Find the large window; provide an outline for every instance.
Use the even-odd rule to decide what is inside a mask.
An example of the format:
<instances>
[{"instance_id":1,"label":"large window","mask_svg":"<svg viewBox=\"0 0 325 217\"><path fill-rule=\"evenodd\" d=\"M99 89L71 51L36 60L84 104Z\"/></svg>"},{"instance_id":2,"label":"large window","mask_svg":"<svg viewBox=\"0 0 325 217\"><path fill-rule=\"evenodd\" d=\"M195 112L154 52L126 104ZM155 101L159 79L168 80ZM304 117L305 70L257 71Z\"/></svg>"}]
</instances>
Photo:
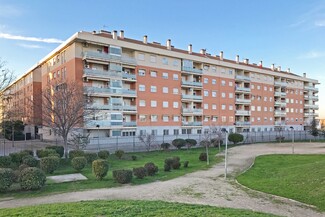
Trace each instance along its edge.
<instances>
[{"instance_id":1,"label":"large window","mask_svg":"<svg viewBox=\"0 0 325 217\"><path fill-rule=\"evenodd\" d=\"M121 47L111 46L109 48L109 53L113 55L121 56L122 52Z\"/></svg>"}]
</instances>

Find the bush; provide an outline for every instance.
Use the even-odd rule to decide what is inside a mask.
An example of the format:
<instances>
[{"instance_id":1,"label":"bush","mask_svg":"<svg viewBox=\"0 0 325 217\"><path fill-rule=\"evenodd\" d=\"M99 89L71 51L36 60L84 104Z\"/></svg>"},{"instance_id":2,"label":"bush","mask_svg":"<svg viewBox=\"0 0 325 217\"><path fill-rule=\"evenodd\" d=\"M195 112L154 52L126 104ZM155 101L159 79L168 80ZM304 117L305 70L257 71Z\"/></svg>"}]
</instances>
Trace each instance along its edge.
<instances>
[{"instance_id":1,"label":"bush","mask_svg":"<svg viewBox=\"0 0 325 217\"><path fill-rule=\"evenodd\" d=\"M113 170L114 177L117 182L121 184L123 184L130 183L132 179L133 175L132 170L115 170L114 172Z\"/></svg>"},{"instance_id":2,"label":"bush","mask_svg":"<svg viewBox=\"0 0 325 217\"><path fill-rule=\"evenodd\" d=\"M71 150L69 153L69 158L72 159L75 157L83 157L85 154L86 153L82 150Z\"/></svg>"},{"instance_id":3,"label":"bush","mask_svg":"<svg viewBox=\"0 0 325 217\"><path fill-rule=\"evenodd\" d=\"M179 161L175 159L174 160L172 165L171 165L173 169L178 169L182 166L181 165L180 161Z\"/></svg>"},{"instance_id":4,"label":"bush","mask_svg":"<svg viewBox=\"0 0 325 217\"><path fill-rule=\"evenodd\" d=\"M21 151L31 156L34 156L34 154L33 150L25 150Z\"/></svg>"},{"instance_id":5,"label":"bush","mask_svg":"<svg viewBox=\"0 0 325 217\"><path fill-rule=\"evenodd\" d=\"M108 170L108 163L107 161L102 159L97 159L99 160L94 160L92 163L92 169L93 173L98 180L102 180L107 174Z\"/></svg>"},{"instance_id":6,"label":"bush","mask_svg":"<svg viewBox=\"0 0 325 217\"><path fill-rule=\"evenodd\" d=\"M59 154L59 157L62 158L64 154L64 147L62 146L50 146L46 147L46 149L50 149L55 150L56 153Z\"/></svg>"},{"instance_id":7,"label":"bush","mask_svg":"<svg viewBox=\"0 0 325 217\"><path fill-rule=\"evenodd\" d=\"M201 153L199 156L199 160L202 161L207 161L207 154L205 153Z\"/></svg>"},{"instance_id":8,"label":"bush","mask_svg":"<svg viewBox=\"0 0 325 217\"><path fill-rule=\"evenodd\" d=\"M184 161L184 168L188 168L189 161Z\"/></svg>"},{"instance_id":9,"label":"bush","mask_svg":"<svg viewBox=\"0 0 325 217\"><path fill-rule=\"evenodd\" d=\"M165 172L169 172L171 169L171 165L170 164L166 164L165 162L164 166L164 170Z\"/></svg>"},{"instance_id":10,"label":"bush","mask_svg":"<svg viewBox=\"0 0 325 217\"><path fill-rule=\"evenodd\" d=\"M91 164L94 160L98 159L97 153L93 153L87 152L84 154L84 156L87 160L88 161L86 162Z\"/></svg>"},{"instance_id":11,"label":"bush","mask_svg":"<svg viewBox=\"0 0 325 217\"><path fill-rule=\"evenodd\" d=\"M219 145L219 140L220 142L220 146L223 145L223 140L221 139L214 138L210 140L211 145L215 147L218 147Z\"/></svg>"},{"instance_id":12,"label":"bush","mask_svg":"<svg viewBox=\"0 0 325 217\"><path fill-rule=\"evenodd\" d=\"M11 157L9 156L0 156L0 167L4 168L9 167L12 161L11 162Z\"/></svg>"},{"instance_id":13,"label":"bush","mask_svg":"<svg viewBox=\"0 0 325 217\"><path fill-rule=\"evenodd\" d=\"M122 150L117 150L116 149L115 154L118 158L119 159L121 159L124 154L124 151Z\"/></svg>"},{"instance_id":14,"label":"bush","mask_svg":"<svg viewBox=\"0 0 325 217\"><path fill-rule=\"evenodd\" d=\"M108 153L110 152L106 150L102 150L98 152L98 157L102 159L108 159L110 153Z\"/></svg>"},{"instance_id":15,"label":"bush","mask_svg":"<svg viewBox=\"0 0 325 217\"><path fill-rule=\"evenodd\" d=\"M180 149L186 145L186 141L184 139L178 138L180 139L175 139L172 141L172 145L176 147L178 149Z\"/></svg>"},{"instance_id":16,"label":"bush","mask_svg":"<svg viewBox=\"0 0 325 217\"><path fill-rule=\"evenodd\" d=\"M20 178L20 184L22 189L25 190L36 190L41 188L45 185L46 179L46 177L43 171L35 167L29 167L21 171Z\"/></svg>"},{"instance_id":17,"label":"bush","mask_svg":"<svg viewBox=\"0 0 325 217\"><path fill-rule=\"evenodd\" d=\"M143 167L139 167L137 168L133 168L133 172L134 176L135 176L139 179L143 179L146 175L146 169Z\"/></svg>"},{"instance_id":18,"label":"bush","mask_svg":"<svg viewBox=\"0 0 325 217\"><path fill-rule=\"evenodd\" d=\"M41 158L40 163L40 167L45 173L49 173L52 174L59 166L60 162L60 158L55 156L51 156L47 157Z\"/></svg>"},{"instance_id":19,"label":"bush","mask_svg":"<svg viewBox=\"0 0 325 217\"><path fill-rule=\"evenodd\" d=\"M228 139L229 141L234 143L236 145L238 143L243 141L244 139L243 135L236 133L230 133L228 137Z\"/></svg>"},{"instance_id":20,"label":"bush","mask_svg":"<svg viewBox=\"0 0 325 217\"><path fill-rule=\"evenodd\" d=\"M168 171L172 168L175 169L179 169L181 165L180 160L180 159L177 155L176 157L168 158L165 159L165 166L163 166L167 168L168 169L164 171Z\"/></svg>"},{"instance_id":21,"label":"bush","mask_svg":"<svg viewBox=\"0 0 325 217\"><path fill-rule=\"evenodd\" d=\"M74 169L79 172L86 166L87 162L87 161L86 157L76 157L71 160L71 164Z\"/></svg>"},{"instance_id":22,"label":"bush","mask_svg":"<svg viewBox=\"0 0 325 217\"><path fill-rule=\"evenodd\" d=\"M30 167L37 167L38 165L38 160L33 157L29 155L25 156L24 156L22 160L22 163L28 165Z\"/></svg>"},{"instance_id":23,"label":"bush","mask_svg":"<svg viewBox=\"0 0 325 217\"><path fill-rule=\"evenodd\" d=\"M39 158L50 157L48 156L53 155L57 154L55 150L51 149L39 149L41 150L37 150L36 153L37 157Z\"/></svg>"},{"instance_id":24,"label":"bush","mask_svg":"<svg viewBox=\"0 0 325 217\"><path fill-rule=\"evenodd\" d=\"M19 165L22 163L22 158L28 155L29 155L29 153L24 151L20 151L22 152L10 153L9 156L11 157L11 161L16 164Z\"/></svg>"},{"instance_id":25,"label":"bush","mask_svg":"<svg viewBox=\"0 0 325 217\"><path fill-rule=\"evenodd\" d=\"M147 162L144 166L147 172L148 177L149 176L153 176L158 172L158 168L154 163L150 162L148 164Z\"/></svg>"},{"instance_id":26,"label":"bush","mask_svg":"<svg viewBox=\"0 0 325 217\"><path fill-rule=\"evenodd\" d=\"M197 143L198 142L194 139L185 139L187 147L190 148L196 145Z\"/></svg>"},{"instance_id":27,"label":"bush","mask_svg":"<svg viewBox=\"0 0 325 217\"><path fill-rule=\"evenodd\" d=\"M171 144L169 143L162 143L161 145L161 149L166 150L168 150L170 148Z\"/></svg>"},{"instance_id":28,"label":"bush","mask_svg":"<svg viewBox=\"0 0 325 217\"><path fill-rule=\"evenodd\" d=\"M13 182L15 183L19 183L20 179L20 175L21 171L19 170L14 170L13 173Z\"/></svg>"},{"instance_id":29,"label":"bush","mask_svg":"<svg viewBox=\"0 0 325 217\"><path fill-rule=\"evenodd\" d=\"M12 169L6 168L0 168L0 192L3 192L7 190L12 184L14 180L14 174Z\"/></svg>"},{"instance_id":30,"label":"bush","mask_svg":"<svg viewBox=\"0 0 325 217\"><path fill-rule=\"evenodd\" d=\"M132 154L131 158L134 162L135 161L137 160L137 156L133 155Z\"/></svg>"},{"instance_id":31,"label":"bush","mask_svg":"<svg viewBox=\"0 0 325 217\"><path fill-rule=\"evenodd\" d=\"M200 140L200 145L204 147L209 147L211 144L211 142L207 140L202 140L201 142Z\"/></svg>"},{"instance_id":32,"label":"bush","mask_svg":"<svg viewBox=\"0 0 325 217\"><path fill-rule=\"evenodd\" d=\"M21 171L29 167L31 167L26 164L21 164L18 169L20 171Z\"/></svg>"}]
</instances>

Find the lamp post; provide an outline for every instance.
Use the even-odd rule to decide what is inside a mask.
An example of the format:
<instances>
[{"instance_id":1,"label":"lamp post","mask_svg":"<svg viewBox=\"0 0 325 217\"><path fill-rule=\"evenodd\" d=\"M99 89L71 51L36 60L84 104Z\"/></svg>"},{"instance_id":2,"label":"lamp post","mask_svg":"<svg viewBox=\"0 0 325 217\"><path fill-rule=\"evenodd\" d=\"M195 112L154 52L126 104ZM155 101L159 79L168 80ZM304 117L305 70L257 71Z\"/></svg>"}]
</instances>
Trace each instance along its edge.
<instances>
[{"instance_id":1,"label":"lamp post","mask_svg":"<svg viewBox=\"0 0 325 217\"><path fill-rule=\"evenodd\" d=\"M227 132L226 128L222 128L222 130L221 131L226 134L225 150L225 175L224 176L226 180L227 177L227 148L228 134L228 130Z\"/></svg>"},{"instance_id":2,"label":"lamp post","mask_svg":"<svg viewBox=\"0 0 325 217\"><path fill-rule=\"evenodd\" d=\"M294 154L294 128L292 125L290 128L292 132L292 154Z\"/></svg>"},{"instance_id":3,"label":"lamp post","mask_svg":"<svg viewBox=\"0 0 325 217\"><path fill-rule=\"evenodd\" d=\"M99 138L99 131L100 125L98 124L95 126L97 127L97 131L98 143L98 147L97 148L99 153L100 149Z\"/></svg>"}]
</instances>

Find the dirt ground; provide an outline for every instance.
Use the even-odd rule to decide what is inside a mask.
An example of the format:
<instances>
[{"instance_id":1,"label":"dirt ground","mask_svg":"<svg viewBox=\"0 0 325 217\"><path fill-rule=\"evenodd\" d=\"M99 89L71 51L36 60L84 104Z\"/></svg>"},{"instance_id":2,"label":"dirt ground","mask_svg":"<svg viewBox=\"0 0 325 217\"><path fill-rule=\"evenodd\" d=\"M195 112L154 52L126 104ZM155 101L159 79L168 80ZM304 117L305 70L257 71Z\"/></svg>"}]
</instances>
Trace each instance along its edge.
<instances>
[{"instance_id":1,"label":"dirt ground","mask_svg":"<svg viewBox=\"0 0 325 217\"><path fill-rule=\"evenodd\" d=\"M194 204L203 204L221 207L237 208L270 213L283 216L304 217L312 217L325 216L325 213L321 213L312 207L289 199L274 196L248 189L238 184L233 177L237 174L247 169L254 161L255 157L259 155L279 153L286 154L290 154L292 151L290 143L273 143L271 144L259 144L239 146L229 149L228 162L228 177L225 181L224 174L224 162L219 163L209 170L195 172L172 180L152 183L135 186L128 185L116 188L99 189L77 192L66 193L35 198L17 199L2 199L0 202L0 208L27 206L41 204L72 202L77 201L102 199L109 200L117 199L146 200L159 200L171 202L171 201ZM295 143L295 154L320 153L325 153L325 143Z\"/></svg>"}]
</instances>

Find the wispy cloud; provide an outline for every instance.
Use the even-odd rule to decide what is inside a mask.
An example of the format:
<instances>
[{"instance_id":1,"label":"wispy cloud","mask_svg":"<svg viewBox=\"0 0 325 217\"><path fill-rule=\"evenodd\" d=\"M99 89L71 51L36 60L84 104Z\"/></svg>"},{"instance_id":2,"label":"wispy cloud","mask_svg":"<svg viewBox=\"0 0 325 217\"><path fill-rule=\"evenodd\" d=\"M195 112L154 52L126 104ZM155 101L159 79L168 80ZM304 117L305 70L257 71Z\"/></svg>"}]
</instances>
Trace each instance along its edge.
<instances>
[{"instance_id":1,"label":"wispy cloud","mask_svg":"<svg viewBox=\"0 0 325 217\"><path fill-rule=\"evenodd\" d=\"M307 9L305 13L303 13L297 17L297 21L288 26L295 28L301 27L305 29L320 28L325 27L325 4L322 2L320 2L320 3L312 5L309 9Z\"/></svg>"},{"instance_id":2,"label":"wispy cloud","mask_svg":"<svg viewBox=\"0 0 325 217\"><path fill-rule=\"evenodd\" d=\"M306 52L306 53L299 56L298 59L315 59L320 58L325 56L325 52L315 51L308 51L310 52Z\"/></svg>"},{"instance_id":3,"label":"wispy cloud","mask_svg":"<svg viewBox=\"0 0 325 217\"><path fill-rule=\"evenodd\" d=\"M22 15L22 10L20 10L17 6L9 5L1 5L0 10L0 17L9 17L18 16Z\"/></svg>"},{"instance_id":4,"label":"wispy cloud","mask_svg":"<svg viewBox=\"0 0 325 217\"><path fill-rule=\"evenodd\" d=\"M315 23L315 26L320 27L325 27L325 20L317 20L319 21L315 21L314 25Z\"/></svg>"},{"instance_id":5,"label":"wispy cloud","mask_svg":"<svg viewBox=\"0 0 325 217\"><path fill-rule=\"evenodd\" d=\"M46 38L30 37L18 35L14 35L6 33L1 33L0 31L0 38L8 39L13 40L31 41L35 42L52 43L63 43L63 41L59 39L53 38Z\"/></svg>"},{"instance_id":6,"label":"wispy cloud","mask_svg":"<svg viewBox=\"0 0 325 217\"><path fill-rule=\"evenodd\" d=\"M24 48L33 49L41 49L45 47L39 45L33 44L16 44L19 46Z\"/></svg>"}]
</instances>

